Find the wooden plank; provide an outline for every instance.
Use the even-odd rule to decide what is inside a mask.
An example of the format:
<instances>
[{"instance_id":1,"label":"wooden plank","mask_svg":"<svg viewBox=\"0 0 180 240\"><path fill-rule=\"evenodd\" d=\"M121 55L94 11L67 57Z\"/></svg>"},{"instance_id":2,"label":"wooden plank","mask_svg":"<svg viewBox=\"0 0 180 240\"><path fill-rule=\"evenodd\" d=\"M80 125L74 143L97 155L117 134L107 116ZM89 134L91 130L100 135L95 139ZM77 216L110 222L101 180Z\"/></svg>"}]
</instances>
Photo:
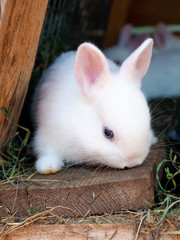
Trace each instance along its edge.
<instances>
[{"instance_id":1,"label":"wooden plank","mask_svg":"<svg viewBox=\"0 0 180 240\"><path fill-rule=\"evenodd\" d=\"M28 239L35 240L81 240L111 240L109 239L116 240L134 240L136 236L137 230L137 226L131 223L125 223L123 224L99 224L101 225L93 224L87 224L71 225L70 229L64 225L40 225L25 227L8 235L3 239L10 240L30 240ZM172 240L179 239L178 235L168 234L172 230L166 223L163 231L158 230L155 234L154 232L149 230L149 232L139 233L138 240L151 240L155 239ZM157 234L158 238L154 238ZM1 227L0 230L1 232Z\"/></svg>"},{"instance_id":2,"label":"wooden plank","mask_svg":"<svg viewBox=\"0 0 180 240\"><path fill-rule=\"evenodd\" d=\"M2 148L2 144L10 135L10 126L4 117L1 111L2 106L6 108L10 114L10 119L15 123L17 123L19 118L26 94L31 73L34 64L35 56L41 31L46 10L48 0L17 0L1 0L0 3L0 64L0 148Z\"/></svg>"},{"instance_id":3,"label":"wooden plank","mask_svg":"<svg viewBox=\"0 0 180 240\"><path fill-rule=\"evenodd\" d=\"M109 17L107 27L105 36L102 48L107 48L115 44L117 44L118 38L119 38L120 30L125 23L131 1L132 0L120 0L122 1L117 0L113 0L113 1Z\"/></svg>"},{"instance_id":4,"label":"wooden plank","mask_svg":"<svg viewBox=\"0 0 180 240\"><path fill-rule=\"evenodd\" d=\"M56 207L55 213L65 216L80 216L97 214L114 212L118 211L122 208L133 209L145 208L149 206L148 202L152 202L154 197L155 176L156 166L165 156L165 148L157 148L150 153L143 165L130 169L119 170L117 169L74 167L64 170L54 175L48 175L46 176L38 174L28 182L28 180L18 181L17 188L8 183L0 185L0 200L1 204L0 211L0 216L6 216L10 212L11 214L17 210L16 216L26 216L28 209L42 211L49 209L49 207ZM26 185L22 183L25 181Z\"/></svg>"}]
</instances>

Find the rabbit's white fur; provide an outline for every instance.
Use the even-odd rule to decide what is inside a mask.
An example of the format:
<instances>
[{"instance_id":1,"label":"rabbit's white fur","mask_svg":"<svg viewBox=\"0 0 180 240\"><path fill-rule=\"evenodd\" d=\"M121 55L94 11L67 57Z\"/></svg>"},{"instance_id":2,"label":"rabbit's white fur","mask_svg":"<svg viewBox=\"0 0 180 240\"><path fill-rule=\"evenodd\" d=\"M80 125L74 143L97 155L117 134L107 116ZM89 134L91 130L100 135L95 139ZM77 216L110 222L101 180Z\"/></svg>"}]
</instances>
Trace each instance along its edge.
<instances>
[{"instance_id":1,"label":"rabbit's white fur","mask_svg":"<svg viewBox=\"0 0 180 240\"><path fill-rule=\"evenodd\" d=\"M141 164L148 154L152 140L152 133L150 123L150 114L146 100L140 89L141 81L147 70L150 62L152 49L152 39L148 39L126 60L120 68L111 61L106 59L100 50L92 44L86 43L80 45L77 52L69 52L61 55L47 71L43 75L34 97L33 110L37 129L33 141L34 151L37 157L36 168L39 172L47 174L56 172L61 169L65 162L84 163L100 164L118 168L131 167ZM106 138L104 134L104 127L107 127L114 132L114 137L111 139Z\"/></svg>"},{"instance_id":2,"label":"rabbit's white fur","mask_svg":"<svg viewBox=\"0 0 180 240\"><path fill-rule=\"evenodd\" d=\"M156 98L165 97L180 97L180 72L179 68L180 56L180 38L171 33L168 29L165 24L161 23L156 26L156 27L152 35L154 39L155 43L153 49L153 55L150 67L147 74L144 79L142 85L142 90L148 100ZM131 31L132 33L132 26L128 24L123 27L118 44L109 48L104 50L105 56L110 59L121 64L124 60L143 39L149 37L147 36L151 34L141 34L138 36L133 37Z\"/></svg>"},{"instance_id":3,"label":"rabbit's white fur","mask_svg":"<svg viewBox=\"0 0 180 240\"><path fill-rule=\"evenodd\" d=\"M180 95L180 71L179 67L180 59L180 51L176 50L172 51L167 51L153 56L152 59L150 67L148 72L143 80L142 86L142 90L148 100L158 98L171 97L179 97Z\"/></svg>"},{"instance_id":4,"label":"rabbit's white fur","mask_svg":"<svg viewBox=\"0 0 180 240\"><path fill-rule=\"evenodd\" d=\"M125 24L120 33L119 39L117 44L108 48L103 50L103 52L107 58L119 63L120 64L147 38L153 37L155 43L153 49L153 55L157 56L158 55L162 53L166 52L171 54L171 50L173 52L178 51L178 55L179 54L180 48L180 38L175 35L169 31L166 25L162 23L159 23L155 28L154 32L152 34L148 33L145 32L135 36L132 34L132 30L133 26L130 24Z\"/></svg>"}]
</instances>

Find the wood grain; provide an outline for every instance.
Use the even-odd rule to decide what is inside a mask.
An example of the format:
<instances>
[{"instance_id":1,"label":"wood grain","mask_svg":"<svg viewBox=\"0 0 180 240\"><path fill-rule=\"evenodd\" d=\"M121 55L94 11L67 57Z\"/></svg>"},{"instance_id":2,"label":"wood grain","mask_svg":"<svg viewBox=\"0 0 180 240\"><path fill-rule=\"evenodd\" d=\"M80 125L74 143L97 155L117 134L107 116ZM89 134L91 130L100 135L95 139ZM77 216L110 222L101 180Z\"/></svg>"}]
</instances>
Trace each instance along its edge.
<instances>
[{"instance_id":1,"label":"wood grain","mask_svg":"<svg viewBox=\"0 0 180 240\"><path fill-rule=\"evenodd\" d=\"M5 240L30 240L28 239L35 240L134 240L136 236L137 228L134 224L130 223L125 223L123 224L99 224L101 225L93 224L77 224L71 225L70 229L64 225L39 225L26 227L12 233L6 236ZM145 240L143 239L149 240L158 239L169 240L173 240L178 239L178 235L174 235L166 233L173 230L165 223L164 227L164 231L158 231L156 234L159 238L155 238L155 234L149 230L150 233L145 232L138 235L138 240Z\"/></svg>"},{"instance_id":2,"label":"wood grain","mask_svg":"<svg viewBox=\"0 0 180 240\"><path fill-rule=\"evenodd\" d=\"M63 216L80 216L97 214L115 212L123 208L130 209L134 209L145 208L149 206L148 202L152 202L154 197L155 177L155 173L158 162L162 160L165 156L165 148L158 148L152 152L141 166L130 169L119 170L115 169L98 168L73 167L53 175L48 175L46 176L38 174L31 180L18 181L17 189L9 183L4 184L0 184L0 203L1 201L0 215L5 216L9 213L13 213L17 211L16 215L21 216L27 215L28 209L42 211L46 210L52 207L56 207L55 212Z\"/></svg>"},{"instance_id":3,"label":"wood grain","mask_svg":"<svg viewBox=\"0 0 180 240\"><path fill-rule=\"evenodd\" d=\"M47 6L47 0L17 0L1 0L0 10L1 10L0 16L0 148L2 148L2 144L7 140L11 133L10 130L10 125L4 117L1 111L1 107L5 107L8 111L12 122L17 123L19 118L28 87L30 77L34 63L37 48L40 35Z\"/></svg>"}]
</instances>

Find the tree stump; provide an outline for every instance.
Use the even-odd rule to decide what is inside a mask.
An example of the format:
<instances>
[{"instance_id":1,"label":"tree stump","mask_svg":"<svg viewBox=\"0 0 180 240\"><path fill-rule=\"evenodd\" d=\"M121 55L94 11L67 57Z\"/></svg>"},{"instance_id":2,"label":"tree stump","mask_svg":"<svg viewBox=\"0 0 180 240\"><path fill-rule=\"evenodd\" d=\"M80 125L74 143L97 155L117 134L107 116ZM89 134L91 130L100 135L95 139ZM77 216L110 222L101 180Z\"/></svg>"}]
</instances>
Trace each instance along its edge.
<instances>
[{"instance_id":1,"label":"tree stump","mask_svg":"<svg viewBox=\"0 0 180 240\"><path fill-rule=\"evenodd\" d=\"M121 170L119 169L95 168L96 167L87 168L84 166L72 167L53 175L45 175L37 174L32 178L22 179L20 178L14 181L18 183L16 188L8 182L2 184L0 181L0 201L1 205L0 212L0 216L5 216L9 213L13 214L15 211L17 216L26 216L29 211L44 211L54 207L54 212L63 216L84 216L88 215L110 213L119 211L121 209L134 209L147 208L154 199L154 190L156 187L156 180L155 176L158 163L165 158L165 148L158 148L158 144L149 155L143 164L134 168ZM164 145L161 141L160 146Z\"/></svg>"}]
</instances>

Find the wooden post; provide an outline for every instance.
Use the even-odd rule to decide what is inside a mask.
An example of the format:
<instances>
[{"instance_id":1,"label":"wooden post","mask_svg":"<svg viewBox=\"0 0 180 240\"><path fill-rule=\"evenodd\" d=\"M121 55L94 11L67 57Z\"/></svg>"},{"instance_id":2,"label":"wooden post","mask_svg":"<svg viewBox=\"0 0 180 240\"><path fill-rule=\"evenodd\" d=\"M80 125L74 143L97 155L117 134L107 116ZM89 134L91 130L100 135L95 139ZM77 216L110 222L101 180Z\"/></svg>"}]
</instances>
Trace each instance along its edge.
<instances>
[{"instance_id":1,"label":"wooden post","mask_svg":"<svg viewBox=\"0 0 180 240\"><path fill-rule=\"evenodd\" d=\"M108 23L104 40L103 44L103 48L107 48L115 44L117 44L120 31L122 27L125 23L126 18L128 13L129 5L130 7L131 0L113 0L111 11L109 17Z\"/></svg>"},{"instance_id":2,"label":"wooden post","mask_svg":"<svg viewBox=\"0 0 180 240\"><path fill-rule=\"evenodd\" d=\"M2 106L6 108L10 115L10 120L15 123L17 123L19 118L24 101L27 91L31 73L34 63L36 53L47 5L48 0L5 0L1 0L0 3L0 149L2 149L2 144L7 140L10 135L10 125L3 115L1 110Z\"/></svg>"}]
</instances>

